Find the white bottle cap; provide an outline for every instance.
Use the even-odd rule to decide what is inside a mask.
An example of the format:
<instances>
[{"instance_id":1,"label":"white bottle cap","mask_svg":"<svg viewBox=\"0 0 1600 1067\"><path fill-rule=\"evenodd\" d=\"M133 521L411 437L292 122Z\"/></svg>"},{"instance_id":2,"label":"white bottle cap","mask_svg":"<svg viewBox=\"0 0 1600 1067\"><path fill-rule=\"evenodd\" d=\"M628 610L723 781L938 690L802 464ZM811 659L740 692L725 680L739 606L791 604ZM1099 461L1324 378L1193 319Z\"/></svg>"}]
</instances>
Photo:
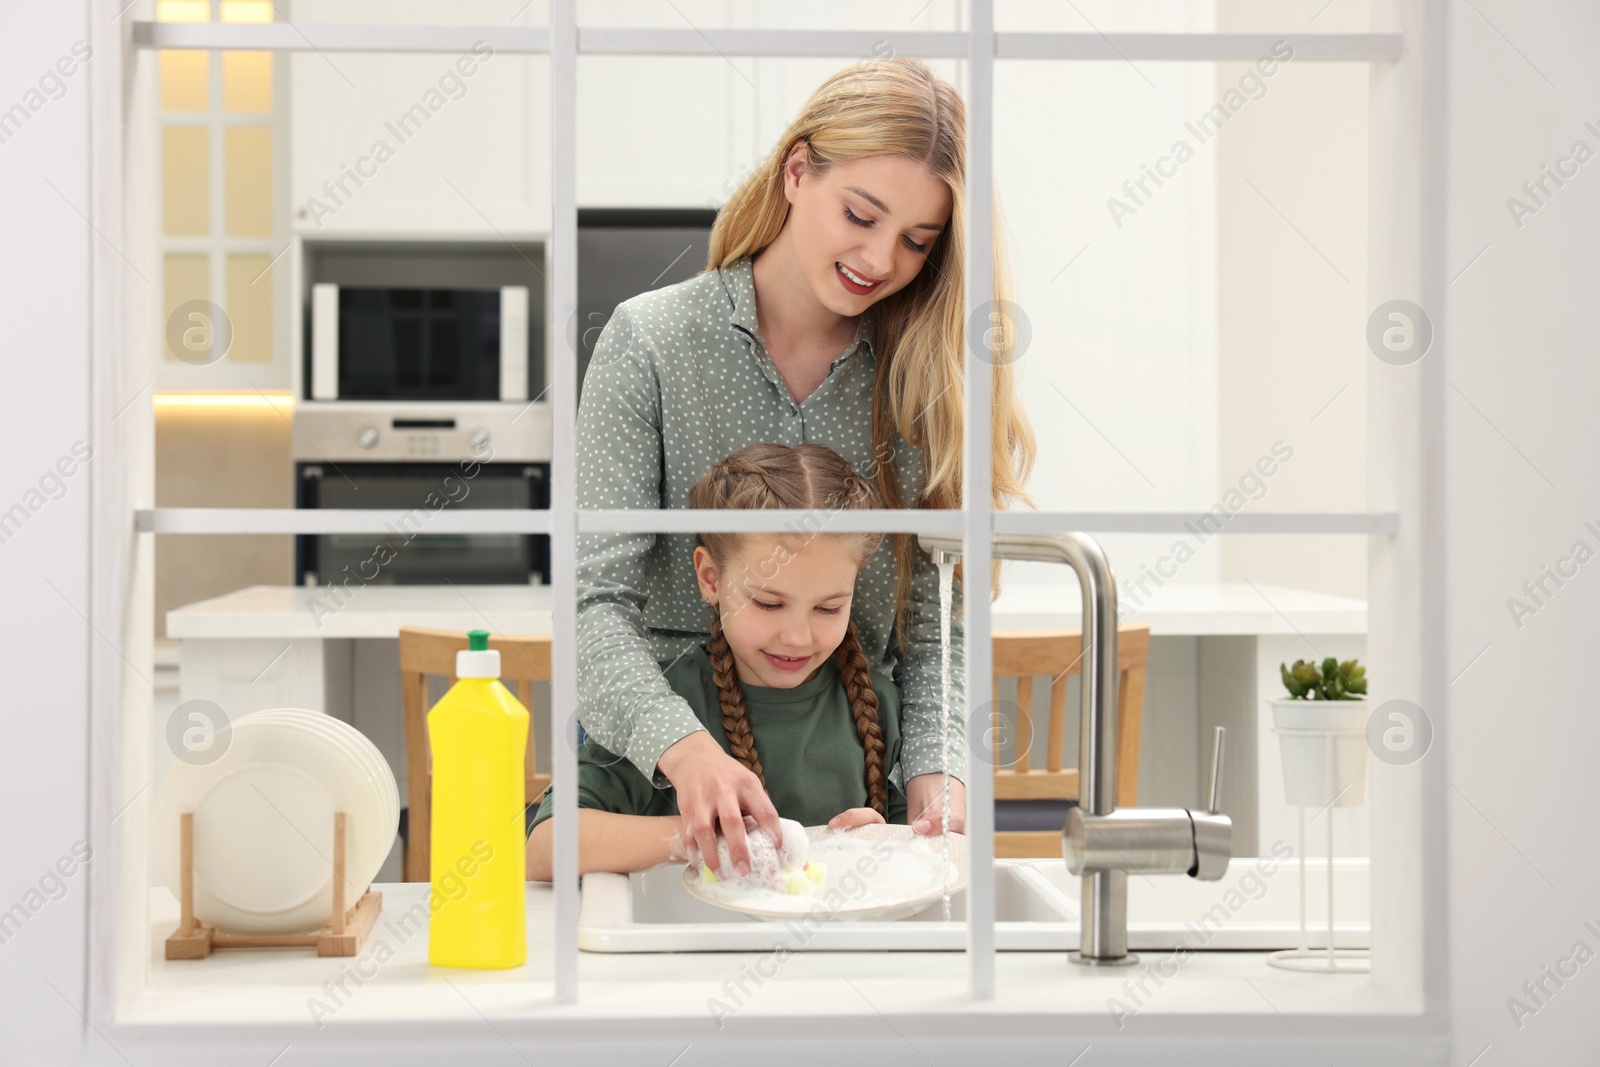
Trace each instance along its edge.
<instances>
[{"instance_id":1,"label":"white bottle cap","mask_svg":"<svg viewBox=\"0 0 1600 1067\"><path fill-rule=\"evenodd\" d=\"M455 676L459 679L466 678L500 678L500 651L487 648L489 633L483 630L469 631L469 649L457 651Z\"/></svg>"},{"instance_id":2,"label":"white bottle cap","mask_svg":"<svg viewBox=\"0 0 1600 1067\"><path fill-rule=\"evenodd\" d=\"M455 673L458 679L465 678L500 678L501 674L500 652L496 650L486 650L480 651L462 650L457 652Z\"/></svg>"}]
</instances>

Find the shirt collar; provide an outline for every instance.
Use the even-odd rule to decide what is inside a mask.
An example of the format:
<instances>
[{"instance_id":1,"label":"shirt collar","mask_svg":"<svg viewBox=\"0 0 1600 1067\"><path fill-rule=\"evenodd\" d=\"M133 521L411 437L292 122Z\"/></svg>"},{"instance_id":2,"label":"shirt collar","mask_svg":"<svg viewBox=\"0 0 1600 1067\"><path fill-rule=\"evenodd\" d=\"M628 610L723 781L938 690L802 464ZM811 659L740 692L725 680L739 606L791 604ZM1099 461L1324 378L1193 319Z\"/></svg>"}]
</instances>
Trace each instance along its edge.
<instances>
[{"instance_id":1,"label":"shirt collar","mask_svg":"<svg viewBox=\"0 0 1600 1067\"><path fill-rule=\"evenodd\" d=\"M719 269L719 275L730 306L729 323L744 333L753 342L760 342L757 320L752 257L746 256ZM835 358L832 365L836 366L860 350L870 356L875 352L873 345L875 330L874 316L869 314L860 316L855 340L841 355Z\"/></svg>"}]
</instances>

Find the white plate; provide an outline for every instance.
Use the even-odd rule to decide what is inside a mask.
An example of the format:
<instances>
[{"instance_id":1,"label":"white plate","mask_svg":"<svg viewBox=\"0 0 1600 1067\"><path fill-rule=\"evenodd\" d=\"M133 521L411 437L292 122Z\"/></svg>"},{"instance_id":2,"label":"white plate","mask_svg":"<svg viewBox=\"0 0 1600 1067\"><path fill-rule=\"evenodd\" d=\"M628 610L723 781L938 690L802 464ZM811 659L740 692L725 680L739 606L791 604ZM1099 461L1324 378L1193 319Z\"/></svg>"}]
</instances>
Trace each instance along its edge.
<instances>
[{"instance_id":1,"label":"white plate","mask_svg":"<svg viewBox=\"0 0 1600 1067\"><path fill-rule=\"evenodd\" d=\"M389 764L372 741L350 724L320 712L297 708L279 708L253 713L252 717L288 722L328 736L350 755L359 769L355 771L367 786L376 804L377 818L367 820L359 830L353 822L347 824L352 849L356 848L355 833L372 834L365 846L382 850L385 858L392 849L398 829L399 801L397 785ZM347 906L355 903L350 897L355 890L347 884Z\"/></svg>"},{"instance_id":2,"label":"white plate","mask_svg":"<svg viewBox=\"0 0 1600 1067\"><path fill-rule=\"evenodd\" d=\"M366 821L359 832L373 834L367 845L375 849L382 849L385 857L391 851L398 832L399 800L397 786L391 769L379 750L365 735L351 725L322 713L303 709L285 708L255 713L279 721L288 721L327 735L350 754L360 768L359 773L376 803L377 818ZM350 824L351 848L355 847L354 833L358 832L354 824ZM347 885L347 903L354 904L349 898L354 889Z\"/></svg>"},{"instance_id":3,"label":"white plate","mask_svg":"<svg viewBox=\"0 0 1600 1067\"><path fill-rule=\"evenodd\" d=\"M400 806L396 779L389 764L375 744L355 727L331 716L307 709L283 708L264 711L254 714L302 723L309 728L327 733L352 752L366 770L367 780L381 804L382 817L375 826L375 832L381 831L391 846L397 830Z\"/></svg>"},{"instance_id":4,"label":"white plate","mask_svg":"<svg viewBox=\"0 0 1600 1067\"><path fill-rule=\"evenodd\" d=\"M331 916L332 811L348 811L350 861L347 901L376 874L371 857L380 864L392 845L397 803L385 772L361 746L370 744L351 728L312 711L283 709L251 716L240 737L275 723L278 733L306 733L311 755L278 737L261 754L278 758L280 765L242 766L234 762L242 756L230 753L209 768L184 768L171 796L196 803L197 914L224 929L245 932L283 932L315 928ZM175 814L162 812L159 840L164 872L173 880L177 873L176 845ZM268 819L267 832L276 829L282 838L250 843L251 820ZM274 854L279 860L267 873L256 869ZM204 841L208 816L217 840ZM252 872L256 880L243 886L244 871ZM244 839L226 831L229 826L243 830Z\"/></svg>"},{"instance_id":5,"label":"white plate","mask_svg":"<svg viewBox=\"0 0 1600 1067\"><path fill-rule=\"evenodd\" d=\"M703 884L697 866L685 866L682 881L688 893L710 905L767 920L781 921L808 914L834 919L891 921L910 917L966 887L968 868L967 837L952 833L948 838L917 835L906 825L875 824L848 830L832 830L824 826L808 827L808 859L826 863L826 874L819 896L792 896L765 889L742 889L720 883Z\"/></svg>"},{"instance_id":6,"label":"white plate","mask_svg":"<svg viewBox=\"0 0 1600 1067\"><path fill-rule=\"evenodd\" d=\"M393 842L381 832L388 812L356 752L329 732L289 716L257 714L233 721L227 750L215 762L201 766L178 761L156 795L152 836L156 863L168 888L179 895L180 853L179 814L193 811L195 826L195 916L227 933L290 933L314 930L331 919L333 812L348 812L347 905L374 878Z\"/></svg>"}]
</instances>

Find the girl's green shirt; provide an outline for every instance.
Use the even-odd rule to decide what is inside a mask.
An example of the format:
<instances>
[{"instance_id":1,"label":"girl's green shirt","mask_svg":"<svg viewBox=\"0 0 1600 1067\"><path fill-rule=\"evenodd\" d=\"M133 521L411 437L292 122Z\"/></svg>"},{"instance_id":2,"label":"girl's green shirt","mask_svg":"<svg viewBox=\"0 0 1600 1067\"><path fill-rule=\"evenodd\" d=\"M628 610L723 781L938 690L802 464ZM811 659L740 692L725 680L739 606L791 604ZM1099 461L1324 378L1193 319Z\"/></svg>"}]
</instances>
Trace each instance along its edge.
<instances>
[{"instance_id":1,"label":"girl's green shirt","mask_svg":"<svg viewBox=\"0 0 1600 1067\"><path fill-rule=\"evenodd\" d=\"M865 751L836 665L829 660L808 680L790 689L743 685L747 716L769 796L781 817L793 819L805 826L819 826L849 808L870 807L865 775ZM589 738L579 747L579 807L640 816L679 815L673 787L657 788L630 763ZM724 750L732 752L723 725L720 702L709 657L703 648L695 648L667 669L666 676L674 691L682 695ZM887 786L886 823L906 824L906 800L894 767L901 748L899 699L892 680L884 673L874 672L872 682L879 699L877 718L884 739ZM528 807L527 832L553 814L553 796L550 790Z\"/></svg>"}]
</instances>

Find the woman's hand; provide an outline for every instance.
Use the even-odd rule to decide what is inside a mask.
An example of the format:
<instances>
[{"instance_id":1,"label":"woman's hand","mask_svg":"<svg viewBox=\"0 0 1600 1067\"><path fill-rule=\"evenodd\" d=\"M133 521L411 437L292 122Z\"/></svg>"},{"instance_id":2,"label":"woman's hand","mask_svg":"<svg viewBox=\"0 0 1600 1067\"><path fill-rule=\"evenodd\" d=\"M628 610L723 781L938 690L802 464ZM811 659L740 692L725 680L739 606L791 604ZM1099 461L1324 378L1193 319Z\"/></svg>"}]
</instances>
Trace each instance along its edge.
<instances>
[{"instance_id":1,"label":"woman's hand","mask_svg":"<svg viewBox=\"0 0 1600 1067\"><path fill-rule=\"evenodd\" d=\"M682 833L686 850L697 849L701 859L721 877L729 877L717 868L718 856L716 837L719 829L727 841L730 861L741 878L750 872L745 819L746 812L775 841L782 840L779 815L757 776L723 750L709 732L702 730L683 737L664 752L657 763L661 771L673 782L682 823Z\"/></svg>"},{"instance_id":2,"label":"woman's hand","mask_svg":"<svg viewBox=\"0 0 1600 1067\"><path fill-rule=\"evenodd\" d=\"M827 824L830 829L849 829L865 825L886 823L884 816L871 807L859 807L847 810L833 817Z\"/></svg>"},{"instance_id":3,"label":"woman's hand","mask_svg":"<svg viewBox=\"0 0 1600 1067\"><path fill-rule=\"evenodd\" d=\"M935 772L914 776L906 784L908 818L916 834L929 835L940 833L943 813L942 792L946 775ZM950 832L965 834L965 786L961 780L952 776L949 779L950 799Z\"/></svg>"}]
</instances>

